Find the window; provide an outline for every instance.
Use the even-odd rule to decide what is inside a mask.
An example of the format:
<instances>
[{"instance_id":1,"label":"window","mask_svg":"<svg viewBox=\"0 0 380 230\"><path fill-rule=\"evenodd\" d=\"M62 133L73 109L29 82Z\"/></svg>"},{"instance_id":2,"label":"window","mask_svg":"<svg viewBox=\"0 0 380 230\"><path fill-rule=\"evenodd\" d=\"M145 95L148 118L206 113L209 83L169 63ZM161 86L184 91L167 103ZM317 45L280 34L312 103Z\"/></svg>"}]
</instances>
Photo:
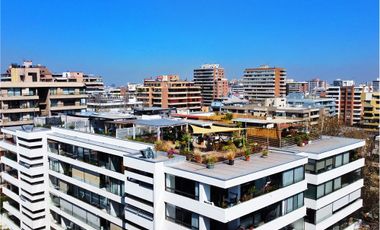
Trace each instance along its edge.
<instances>
[{"instance_id":1,"label":"window","mask_svg":"<svg viewBox=\"0 0 380 230\"><path fill-rule=\"evenodd\" d=\"M341 188L341 177L334 179L334 190L336 190L340 188Z\"/></svg>"},{"instance_id":2,"label":"window","mask_svg":"<svg viewBox=\"0 0 380 230\"><path fill-rule=\"evenodd\" d=\"M326 170L330 170L333 169L333 158L329 158L325 160L325 164Z\"/></svg>"},{"instance_id":3,"label":"window","mask_svg":"<svg viewBox=\"0 0 380 230\"><path fill-rule=\"evenodd\" d=\"M316 172L318 173L322 171L324 171L325 166L325 162L323 159L322 161L318 161L316 165Z\"/></svg>"},{"instance_id":4,"label":"window","mask_svg":"<svg viewBox=\"0 0 380 230\"><path fill-rule=\"evenodd\" d=\"M317 198L319 198L323 196L324 194L324 184L320 185L318 185L317 188Z\"/></svg>"},{"instance_id":5,"label":"window","mask_svg":"<svg viewBox=\"0 0 380 230\"><path fill-rule=\"evenodd\" d=\"M289 170L289 171L283 173L283 186L287 186L293 183L294 179L293 176L293 170Z\"/></svg>"},{"instance_id":6,"label":"window","mask_svg":"<svg viewBox=\"0 0 380 230\"><path fill-rule=\"evenodd\" d=\"M167 219L180 225L193 229L199 229L199 215L195 213L193 213L185 209L180 208L170 204L166 203L166 210L165 215L166 213L166 219Z\"/></svg>"},{"instance_id":7,"label":"window","mask_svg":"<svg viewBox=\"0 0 380 230\"><path fill-rule=\"evenodd\" d=\"M299 167L295 169L294 172L294 181L295 183L303 180L304 178L304 169L303 167Z\"/></svg>"},{"instance_id":8,"label":"window","mask_svg":"<svg viewBox=\"0 0 380 230\"><path fill-rule=\"evenodd\" d=\"M350 159L349 160L350 156L349 152L346 153L344 153L343 156L343 164L345 164L349 163Z\"/></svg>"},{"instance_id":9,"label":"window","mask_svg":"<svg viewBox=\"0 0 380 230\"><path fill-rule=\"evenodd\" d=\"M326 195L332 192L333 188L332 190L333 186L333 181L328 181L330 182L326 182L325 185L325 193Z\"/></svg>"},{"instance_id":10,"label":"window","mask_svg":"<svg viewBox=\"0 0 380 230\"><path fill-rule=\"evenodd\" d=\"M335 167L338 167L342 165L342 155L337 155L335 158Z\"/></svg>"}]
</instances>

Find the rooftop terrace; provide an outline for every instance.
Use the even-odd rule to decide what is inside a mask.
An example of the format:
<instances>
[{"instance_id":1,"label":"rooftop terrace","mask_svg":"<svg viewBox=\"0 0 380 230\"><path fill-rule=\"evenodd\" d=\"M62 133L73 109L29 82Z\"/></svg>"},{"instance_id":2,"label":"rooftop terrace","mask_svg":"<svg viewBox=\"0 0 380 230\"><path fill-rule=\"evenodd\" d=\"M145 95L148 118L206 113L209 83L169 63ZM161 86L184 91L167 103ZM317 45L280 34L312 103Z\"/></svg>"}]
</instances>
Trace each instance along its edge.
<instances>
[{"instance_id":1,"label":"rooftop terrace","mask_svg":"<svg viewBox=\"0 0 380 230\"><path fill-rule=\"evenodd\" d=\"M305 146L301 147L295 145L283 148L285 150L287 150L295 152L304 152L312 154L320 154L347 146L364 142L364 140L359 139L347 138L328 136L322 136L320 139L314 140L310 142Z\"/></svg>"}]
</instances>

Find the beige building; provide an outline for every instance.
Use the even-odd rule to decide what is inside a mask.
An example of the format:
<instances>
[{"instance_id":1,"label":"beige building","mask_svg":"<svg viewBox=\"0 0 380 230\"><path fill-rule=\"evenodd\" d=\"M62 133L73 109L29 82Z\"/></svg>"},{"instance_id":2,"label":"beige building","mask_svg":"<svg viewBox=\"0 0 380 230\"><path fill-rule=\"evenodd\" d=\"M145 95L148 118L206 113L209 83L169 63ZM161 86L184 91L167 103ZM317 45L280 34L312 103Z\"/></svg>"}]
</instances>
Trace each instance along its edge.
<instances>
[{"instance_id":1,"label":"beige building","mask_svg":"<svg viewBox=\"0 0 380 230\"><path fill-rule=\"evenodd\" d=\"M11 126L29 124L33 124L33 118L37 116L48 116L57 115L61 113L70 114L81 111L86 109L86 102L85 85L83 81L83 73L77 72L68 72L61 74L52 74L46 66L37 65L33 65L31 61L25 61L22 65L12 64L1 77L0 86L0 126Z\"/></svg>"},{"instance_id":2,"label":"beige building","mask_svg":"<svg viewBox=\"0 0 380 230\"><path fill-rule=\"evenodd\" d=\"M175 108L178 110L187 110L190 112L197 111L201 111L201 89L199 86L195 86L194 82L184 81L180 80L179 75L162 75L153 80L154 79L144 79L144 87L137 87L137 100L142 101L144 106L154 107L171 108Z\"/></svg>"},{"instance_id":3,"label":"beige building","mask_svg":"<svg viewBox=\"0 0 380 230\"><path fill-rule=\"evenodd\" d=\"M261 102L268 98L281 97L286 97L286 70L283 68L274 67L270 67L266 65L263 65L257 68L249 68L245 69L243 78L244 90L244 94L245 98L253 102Z\"/></svg>"}]
</instances>

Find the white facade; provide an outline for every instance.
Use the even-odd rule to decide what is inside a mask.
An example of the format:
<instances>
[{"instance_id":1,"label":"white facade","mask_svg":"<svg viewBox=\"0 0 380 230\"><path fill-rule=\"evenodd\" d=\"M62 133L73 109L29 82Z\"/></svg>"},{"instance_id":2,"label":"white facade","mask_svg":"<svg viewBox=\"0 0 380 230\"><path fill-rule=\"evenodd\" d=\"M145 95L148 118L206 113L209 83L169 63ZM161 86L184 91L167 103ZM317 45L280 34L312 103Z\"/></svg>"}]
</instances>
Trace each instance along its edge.
<instances>
[{"instance_id":1,"label":"white facade","mask_svg":"<svg viewBox=\"0 0 380 230\"><path fill-rule=\"evenodd\" d=\"M0 141L0 147L8 151L1 159L5 166L5 170L2 175L7 184L4 194L10 198L4 205L3 223L11 229L81 229L217 229L237 229L240 225L246 228L253 227L258 230L287 228L302 229L325 229L361 206L360 189L363 185L363 181L360 177L354 182L319 199L315 200L303 197L308 184L318 185L361 168L364 163L363 159L355 160L329 171L316 175L304 172L308 159L320 160L362 146L362 142L356 143L316 155L305 151L295 154L279 150L271 151L267 159L253 154L251 161L235 159L235 165L229 165L222 162L216 163L215 168L209 170L203 165L186 161L185 157L177 155L173 158L168 158L166 153L158 152L155 158L143 158L141 152L152 145L128 141L61 128L24 130L19 127L1 129L11 139ZM316 210L319 221L313 226L303 223L307 208ZM325 205L338 212L329 215ZM347 159L342 154L342 163Z\"/></svg>"},{"instance_id":2,"label":"white facade","mask_svg":"<svg viewBox=\"0 0 380 230\"><path fill-rule=\"evenodd\" d=\"M363 158L358 157L358 150L365 145L365 141L347 138L331 137L325 137L312 143L302 149L297 147L291 147L292 150L296 149L300 151L299 155L307 156L309 160L305 170L308 183L308 189L305 195L305 204L307 208L307 215L305 219L305 230L321 230L329 228L339 225L339 222L349 222L349 217L353 217L355 212L363 206L363 202L361 198L361 189L364 185L364 181L361 170L365 163Z\"/></svg>"}]
</instances>

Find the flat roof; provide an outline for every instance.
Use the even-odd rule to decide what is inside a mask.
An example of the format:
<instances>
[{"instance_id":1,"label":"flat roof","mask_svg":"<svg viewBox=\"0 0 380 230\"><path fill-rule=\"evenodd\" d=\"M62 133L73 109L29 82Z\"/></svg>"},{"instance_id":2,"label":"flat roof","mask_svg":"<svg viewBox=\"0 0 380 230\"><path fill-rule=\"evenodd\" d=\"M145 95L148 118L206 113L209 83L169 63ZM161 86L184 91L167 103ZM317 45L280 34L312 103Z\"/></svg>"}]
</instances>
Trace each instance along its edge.
<instances>
[{"instance_id":1,"label":"flat roof","mask_svg":"<svg viewBox=\"0 0 380 230\"><path fill-rule=\"evenodd\" d=\"M163 119L148 119L150 120L140 119L136 120L135 123L137 125L147 126L156 127L163 127L178 126L185 125L188 123L183 120L169 119L161 118Z\"/></svg>"},{"instance_id":2,"label":"flat roof","mask_svg":"<svg viewBox=\"0 0 380 230\"><path fill-rule=\"evenodd\" d=\"M186 123L202 127L207 127L208 125L208 127L212 125L214 123L210 121L196 120L188 119L184 121L186 122Z\"/></svg>"},{"instance_id":3,"label":"flat roof","mask_svg":"<svg viewBox=\"0 0 380 230\"><path fill-rule=\"evenodd\" d=\"M29 133L36 132L48 131L51 129L40 127L36 127L33 125L26 125L22 126L15 126L3 127L2 129L15 132L16 131L20 131Z\"/></svg>"},{"instance_id":4,"label":"flat roof","mask_svg":"<svg viewBox=\"0 0 380 230\"><path fill-rule=\"evenodd\" d=\"M343 137L327 136L322 136L321 138L316 140L312 140L311 143L307 144L306 146L302 147L296 145L292 146L284 147L281 149L288 150L298 152L304 152L314 154L320 154L340 148L359 143L365 141L361 139L347 138Z\"/></svg>"},{"instance_id":5,"label":"flat roof","mask_svg":"<svg viewBox=\"0 0 380 230\"><path fill-rule=\"evenodd\" d=\"M237 118L231 120L234 121L246 123L266 124L279 124L290 123L303 122L303 120L297 119L292 119L280 118L276 118L268 120L261 119L247 118Z\"/></svg>"},{"instance_id":6,"label":"flat roof","mask_svg":"<svg viewBox=\"0 0 380 230\"><path fill-rule=\"evenodd\" d=\"M261 171L302 159L307 157L291 154L274 152L270 151L267 158L262 158L260 154L253 154L250 161L245 161L245 160L236 158L233 166L227 164L223 162L216 163L214 169L209 169L203 164L194 163L186 161L187 162L180 162L176 164L171 164L167 166L177 169L205 176L210 177L224 181L229 180Z\"/></svg>"},{"instance_id":7,"label":"flat roof","mask_svg":"<svg viewBox=\"0 0 380 230\"><path fill-rule=\"evenodd\" d=\"M127 146L129 141L122 141L126 144L124 145L115 145L104 142L102 142L96 141L92 139L82 138L77 136L62 134L63 133L52 132L54 133L49 133L49 136L51 136L79 142L91 145L93 145L105 148L127 153L132 154L138 153L141 150L139 149L134 149L126 147ZM147 144L148 147L152 147L153 149L153 146L150 146ZM100 136L97 134L96 134L96 135Z\"/></svg>"},{"instance_id":8,"label":"flat roof","mask_svg":"<svg viewBox=\"0 0 380 230\"><path fill-rule=\"evenodd\" d=\"M88 112L84 112L82 113L75 113L74 116L82 117L95 118L100 118L113 120L120 119L128 119L135 118L135 116L130 114L116 113L104 113Z\"/></svg>"}]
</instances>

